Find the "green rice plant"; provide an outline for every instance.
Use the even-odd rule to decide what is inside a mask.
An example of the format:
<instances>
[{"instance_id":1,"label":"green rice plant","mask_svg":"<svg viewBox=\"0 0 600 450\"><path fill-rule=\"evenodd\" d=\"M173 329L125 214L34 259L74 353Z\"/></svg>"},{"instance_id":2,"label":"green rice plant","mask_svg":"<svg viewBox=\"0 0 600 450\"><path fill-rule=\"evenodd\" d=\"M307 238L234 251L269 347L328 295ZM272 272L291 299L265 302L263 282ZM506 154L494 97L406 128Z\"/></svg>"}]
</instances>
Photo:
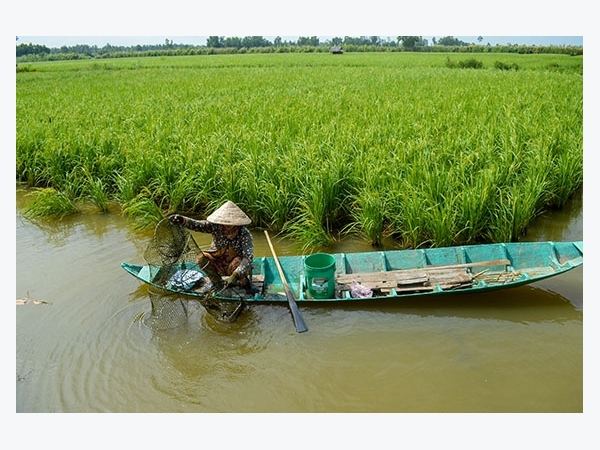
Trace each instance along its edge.
<instances>
[{"instance_id":1,"label":"green rice plant","mask_svg":"<svg viewBox=\"0 0 600 450\"><path fill-rule=\"evenodd\" d=\"M360 235L370 244L374 246L381 246L384 236L386 216L388 212L385 194L379 191L374 191L362 190L356 195L354 200L350 209L350 215L354 220L343 229L344 233L352 233Z\"/></svg>"},{"instance_id":2,"label":"green rice plant","mask_svg":"<svg viewBox=\"0 0 600 450\"><path fill-rule=\"evenodd\" d=\"M98 208L100 212L104 213L108 212L109 199L104 182L101 179L97 178L95 179L90 179L87 190L88 190L88 196L94 205Z\"/></svg>"},{"instance_id":3,"label":"green rice plant","mask_svg":"<svg viewBox=\"0 0 600 450\"><path fill-rule=\"evenodd\" d=\"M126 177L119 173L114 173L114 184L116 187L116 195L120 200L121 204L126 204L135 199L139 191L136 185L134 184L132 179Z\"/></svg>"},{"instance_id":4,"label":"green rice plant","mask_svg":"<svg viewBox=\"0 0 600 450\"><path fill-rule=\"evenodd\" d=\"M483 62L474 58L470 58L465 60L457 61L459 62L451 61L449 56L446 61L446 67L451 68L462 68L483 69Z\"/></svg>"},{"instance_id":5,"label":"green rice plant","mask_svg":"<svg viewBox=\"0 0 600 450\"><path fill-rule=\"evenodd\" d=\"M108 212L109 197L106 191L106 184L99 178L94 178L89 172L86 167L82 167L82 171L87 181L86 185L84 188L85 196L98 208L100 212L104 213Z\"/></svg>"},{"instance_id":6,"label":"green rice plant","mask_svg":"<svg viewBox=\"0 0 600 450\"><path fill-rule=\"evenodd\" d=\"M455 186L455 176L444 176L442 169L434 160L433 155L429 155L418 165L413 170L418 176L419 182L412 185L410 189L406 189L405 193L397 198L401 203L400 207L402 212L400 227L408 232L403 234L403 241L411 246L419 246L425 244L429 246L448 245L455 240L462 230L463 225L459 221L461 204L457 203L459 189ZM413 175L407 180L412 180L417 175Z\"/></svg>"},{"instance_id":7,"label":"green rice plant","mask_svg":"<svg viewBox=\"0 0 600 450\"><path fill-rule=\"evenodd\" d=\"M221 139L222 135L218 135L216 132L204 137L205 141L196 147L192 148L185 153L185 165L189 168L188 175L194 182L189 186L191 193L189 200L190 207L200 213L204 213L215 205L218 207L222 198L229 199L227 198L231 191L224 193L223 185L224 169L224 157L220 152ZM228 179L237 174L231 170L227 176ZM240 172L236 175L241 176L244 172Z\"/></svg>"},{"instance_id":8,"label":"green rice plant","mask_svg":"<svg viewBox=\"0 0 600 450\"><path fill-rule=\"evenodd\" d=\"M549 203L556 208L562 208L572 196L583 184L583 155L579 154L573 154L569 155L564 153L557 156L553 162L553 169L552 186L548 188L550 198Z\"/></svg>"},{"instance_id":9,"label":"green rice plant","mask_svg":"<svg viewBox=\"0 0 600 450\"><path fill-rule=\"evenodd\" d=\"M321 180L317 179L309 179L308 183L297 201L294 213L294 219L287 222L284 226L283 230L289 233L292 238L304 243L303 249L315 248L319 246L325 246L332 243L334 240L329 231L328 225L330 218L330 212L326 200L326 194Z\"/></svg>"},{"instance_id":10,"label":"green rice plant","mask_svg":"<svg viewBox=\"0 0 600 450\"><path fill-rule=\"evenodd\" d=\"M458 215L456 219L462 228L457 238L457 242L465 244L475 244L482 241L489 223L489 218L491 209L496 202L495 195L496 191L495 186L495 167L490 167L480 172L473 183L465 183L465 187L459 193L455 203L457 205Z\"/></svg>"},{"instance_id":11,"label":"green rice plant","mask_svg":"<svg viewBox=\"0 0 600 450\"><path fill-rule=\"evenodd\" d=\"M509 64L499 61L495 61L494 63L494 67L499 70L515 70L515 71L519 70L519 66L515 63Z\"/></svg>"},{"instance_id":12,"label":"green rice plant","mask_svg":"<svg viewBox=\"0 0 600 450\"><path fill-rule=\"evenodd\" d=\"M518 220L516 212L519 200L519 194L513 189L507 189L499 192L500 202L495 205L491 213L489 226L486 232L486 238L491 242L511 242L515 236L518 227L517 222Z\"/></svg>"},{"instance_id":13,"label":"green rice plant","mask_svg":"<svg viewBox=\"0 0 600 450\"><path fill-rule=\"evenodd\" d=\"M145 229L153 226L164 217L163 211L158 206L152 197L152 194L148 188L145 188L133 199L123 205L122 210L123 214L131 218L135 225L136 229Z\"/></svg>"},{"instance_id":14,"label":"green rice plant","mask_svg":"<svg viewBox=\"0 0 600 450\"><path fill-rule=\"evenodd\" d=\"M240 162L240 170L243 175L240 181L241 192L246 210L257 226L272 228L275 231L281 231L287 221L293 218L293 212L297 206L299 186L302 182L303 174L299 169L295 159L290 160L287 153L277 148L269 149L269 144L264 144L261 149L255 148L253 144L245 159Z\"/></svg>"},{"instance_id":15,"label":"green rice plant","mask_svg":"<svg viewBox=\"0 0 600 450\"><path fill-rule=\"evenodd\" d=\"M569 199L583 184L583 154L580 150L583 146L583 133L581 129L582 125L581 121L574 121L572 122L564 122L561 126L556 128L552 133L546 136L547 141L542 144L548 155L547 159L551 160L551 166L548 177L548 205L555 208L561 208Z\"/></svg>"},{"instance_id":16,"label":"green rice plant","mask_svg":"<svg viewBox=\"0 0 600 450\"><path fill-rule=\"evenodd\" d=\"M458 230L458 223L457 218L458 212L452 199L450 198L444 198L444 200L429 205L424 212L425 222L424 227L426 236L428 236L428 240L432 246L448 246L453 243L462 230Z\"/></svg>"},{"instance_id":17,"label":"green rice plant","mask_svg":"<svg viewBox=\"0 0 600 450\"><path fill-rule=\"evenodd\" d=\"M259 54L110 59L110 70L92 70L89 62L31 63L35 71L17 73L17 180L39 187L52 187L74 201L91 199L100 206L113 198L130 217L156 217L163 212L178 211L203 217L226 200L236 201L253 219L255 225L290 231L300 244L314 246L333 241L335 235L360 232L368 242L379 243L386 234L395 237L402 246L438 245L442 242L466 243L518 236L526 221L546 207L561 206L583 183L583 97L582 58L556 55L477 54L484 67L477 71L447 69L446 54L416 54L404 53L349 53L340 59L327 54ZM508 66L516 64L520 70L495 70L496 61ZM548 71L549 64L557 64L562 70Z\"/></svg>"},{"instance_id":18,"label":"green rice plant","mask_svg":"<svg viewBox=\"0 0 600 450\"><path fill-rule=\"evenodd\" d=\"M401 180L395 184L388 197L389 210L391 211L389 218L391 234L402 248L416 248L429 243L425 235L426 218L422 213L424 207L423 202L419 195L418 189L407 182Z\"/></svg>"},{"instance_id":19,"label":"green rice plant","mask_svg":"<svg viewBox=\"0 0 600 450\"><path fill-rule=\"evenodd\" d=\"M167 159L164 155L158 155L154 161L155 167L153 171L153 177L149 180L148 185L149 189L152 193L152 198L162 210L176 211L180 211L185 208L195 193L196 181L194 177L190 176L189 169L187 169L185 160L181 157L176 155Z\"/></svg>"},{"instance_id":20,"label":"green rice plant","mask_svg":"<svg viewBox=\"0 0 600 450\"><path fill-rule=\"evenodd\" d=\"M287 221L293 217L292 212L294 209L295 202L293 197L289 190L285 189L284 185L280 182L276 184L277 180L260 180L258 187L260 194L252 205L247 209L250 215L258 226L262 226L270 228L277 232L281 231L284 227Z\"/></svg>"},{"instance_id":21,"label":"green rice plant","mask_svg":"<svg viewBox=\"0 0 600 450\"><path fill-rule=\"evenodd\" d=\"M23 212L24 217L29 218L35 218L48 217L52 216L61 219L78 212L77 206L63 193L58 191L53 188L39 188L25 195L32 196L33 199Z\"/></svg>"},{"instance_id":22,"label":"green rice plant","mask_svg":"<svg viewBox=\"0 0 600 450\"><path fill-rule=\"evenodd\" d=\"M523 182L513 184L515 185L500 190L499 195L500 198L496 208L492 212L492 219L490 224L488 236L492 242L509 242L520 238L525 232L527 227L534 218L540 213L542 209L539 204L542 193L546 187L546 183L541 178L530 177Z\"/></svg>"},{"instance_id":23,"label":"green rice plant","mask_svg":"<svg viewBox=\"0 0 600 450\"><path fill-rule=\"evenodd\" d=\"M307 172L297 204L293 220L288 221L283 230L289 232L292 238L304 243L303 249L314 248L331 244L335 240L332 233L336 228L343 206L347 202L343 188L345 180L344 176L338 171L339 167L334 166L330 172L320 173Z\"/></svg>"},{"instance_id":24,"label":"green rice plant","mask_svg":"<svg viewBox=\"0 0 600 450\"><path fill-rule=\"evenodd\" d=\"M283 228L284 232L301 245L301 251L311 251L317 248L327 246L335 242L333 237L323 226L318 212L313 209L314 204L310 204L303 200L300 200L294 212L294 220L286 222Z\"/></svg>"},{"instance_id":25,"label":"green rice plant","mask_svg":"<svg viewBox=\"0 0 600 450\"><path fill-rule=\"evenodd\" d=\"M235 161L234 159L228 158L228 161L221 165L221 169L219 172L217 180L217 190L221 196L219 200L228 199L237 203L242 203L241 199L243 196L243 187L240 163Z\"/></svg>"}]
</instances>

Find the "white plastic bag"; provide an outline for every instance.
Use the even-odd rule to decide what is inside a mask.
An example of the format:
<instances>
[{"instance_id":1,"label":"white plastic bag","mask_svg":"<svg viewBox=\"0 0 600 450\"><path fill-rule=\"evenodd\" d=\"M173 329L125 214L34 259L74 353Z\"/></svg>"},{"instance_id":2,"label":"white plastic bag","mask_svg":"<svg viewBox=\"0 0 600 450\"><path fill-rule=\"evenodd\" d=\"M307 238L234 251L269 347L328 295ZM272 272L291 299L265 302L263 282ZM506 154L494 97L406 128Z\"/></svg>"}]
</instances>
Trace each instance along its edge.
<instances>
[{"instance_id":1,"label":"white plastic bag","mask_svg":"<svg viewBox=\"0 0 600 450\"><path fill-rule=\"evenodd\" d=\"M372 297L373 293L371 289L365 286L364 286L355 280L353 280L351 284L351 296L354 298L368 298Z\"/></svg>"}]
</instances>

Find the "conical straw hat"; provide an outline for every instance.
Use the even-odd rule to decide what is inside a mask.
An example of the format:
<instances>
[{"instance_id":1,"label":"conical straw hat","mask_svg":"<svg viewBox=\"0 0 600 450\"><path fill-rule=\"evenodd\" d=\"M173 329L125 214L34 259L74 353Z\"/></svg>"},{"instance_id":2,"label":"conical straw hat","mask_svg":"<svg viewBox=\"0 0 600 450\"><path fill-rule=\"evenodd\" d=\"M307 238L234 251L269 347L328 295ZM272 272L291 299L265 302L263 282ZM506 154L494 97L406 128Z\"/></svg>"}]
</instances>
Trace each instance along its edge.
<instances>
[{"instance_id":1,"label":"conical straw hat","mask_svg":"<svg viewBox=\"0 0 600 450\"><path fill-rule=\"evenodd\" d=\"M236 204L231 201L228 201L206 218L208 222L223 225L241 226L250 224L251 220Z\"/></svg>"}]
</instances>

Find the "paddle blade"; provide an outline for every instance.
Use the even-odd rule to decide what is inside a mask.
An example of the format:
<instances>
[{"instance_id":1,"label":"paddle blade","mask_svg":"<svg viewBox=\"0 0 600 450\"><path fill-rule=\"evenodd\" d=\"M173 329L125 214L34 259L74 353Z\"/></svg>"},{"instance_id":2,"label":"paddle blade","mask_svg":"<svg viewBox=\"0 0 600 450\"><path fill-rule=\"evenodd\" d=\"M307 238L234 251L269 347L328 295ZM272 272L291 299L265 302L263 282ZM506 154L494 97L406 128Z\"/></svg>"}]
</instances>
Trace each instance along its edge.
<instances>
[{"instance_id":1,"label":"paddle blade","mask_svg":"<svg viewBox=\"0 0 600 450\"><path fill-rule=\"evenodd\" d=\"M301 314L300 313L295 302L292 304L290 304L290 306L296 329L298 333L302 333L307 331L308 329Z\"/></svg>"},{"instance_id":2,"label":"paddle blade","mask_svg":"<svg viewBox=\"0 0 600 450\"><path fill-rule=\"evenodd\" d=\"M281 279L283 283L286 294L287 299L291 310L297 332L301 333L307 331L307 327L295 301L293 294L288 284L271 240L267 230L264 230L265 235L270 248L279 273Z\"/></svg>"}]
</instances>

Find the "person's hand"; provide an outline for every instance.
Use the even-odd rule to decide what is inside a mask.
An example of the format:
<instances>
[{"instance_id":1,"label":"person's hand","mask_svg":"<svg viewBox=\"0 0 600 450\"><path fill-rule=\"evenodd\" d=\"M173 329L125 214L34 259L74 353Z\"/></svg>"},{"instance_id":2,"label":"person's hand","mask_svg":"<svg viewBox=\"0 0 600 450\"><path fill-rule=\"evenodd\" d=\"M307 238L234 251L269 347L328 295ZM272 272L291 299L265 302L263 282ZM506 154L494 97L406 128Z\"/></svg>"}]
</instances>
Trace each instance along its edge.
<instances>
[{"instance_id":1,"label":"person's hand","mask_svg":"<svg viewBox=\"0 0 600 450\"><path fill-rule=\"evenodd\" d=\"M226 287L232 286L236 282L237 278L235 274L233 274L229 276L223 278L223 281Z\"/></svg>"},{"instance_id":2,"label":"person's hand","mask_svg":"<svg viewBox=\"0 0 600 450\"><path fill-rule=\"evenodd\" d=\"M174 214L169 216L169 220L172 221L170 222L176 225L183 225L184 221L184 220L183 216L176 214Z\"/></svg>"}]
</instances>

